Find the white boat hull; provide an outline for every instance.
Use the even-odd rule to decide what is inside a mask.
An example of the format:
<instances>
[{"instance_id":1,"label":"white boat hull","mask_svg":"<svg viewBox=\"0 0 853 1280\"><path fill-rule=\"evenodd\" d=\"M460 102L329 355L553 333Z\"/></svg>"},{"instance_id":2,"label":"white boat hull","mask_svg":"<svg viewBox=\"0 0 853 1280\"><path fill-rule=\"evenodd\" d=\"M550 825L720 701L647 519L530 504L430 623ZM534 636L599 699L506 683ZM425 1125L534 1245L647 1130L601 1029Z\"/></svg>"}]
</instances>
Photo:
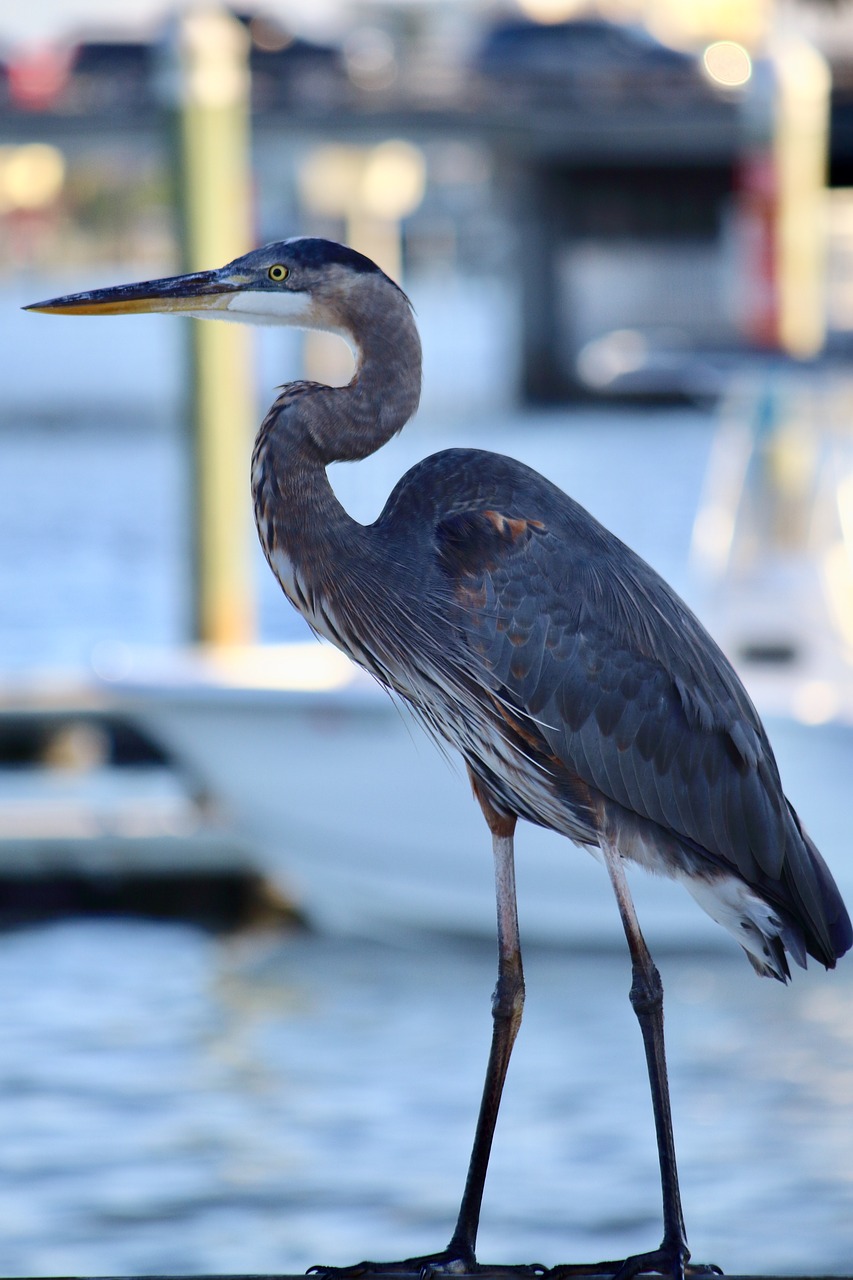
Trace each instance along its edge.
<instances>
[{"instance_id":1,"label":"white boat hull","mask_svg":"<svg viewBox=\"0 0 853 1280\"><path fill-rule=\"evenodd\" d=\"M335 651L324 646L286 646L229 656L175 659L102 685L99 696L132 714L210 786L255 848L263 870L293 896L319 928L369 934L425 929L493 936L495 927L490 838L460 761L445 758L410 717ZM522 823L516 840L520 919L525 938L545 943L588 947L621 942L620 925L605 872L591 854L548 832ZM806 727L787 717L773 717L768 725L788 792L852 901L853 869L844 801L853 771L853 733L841 725ZM637 870L632 879L640 918L651 944L670 947L732 945L679 887Z\"/></svg>"}]
</instances>

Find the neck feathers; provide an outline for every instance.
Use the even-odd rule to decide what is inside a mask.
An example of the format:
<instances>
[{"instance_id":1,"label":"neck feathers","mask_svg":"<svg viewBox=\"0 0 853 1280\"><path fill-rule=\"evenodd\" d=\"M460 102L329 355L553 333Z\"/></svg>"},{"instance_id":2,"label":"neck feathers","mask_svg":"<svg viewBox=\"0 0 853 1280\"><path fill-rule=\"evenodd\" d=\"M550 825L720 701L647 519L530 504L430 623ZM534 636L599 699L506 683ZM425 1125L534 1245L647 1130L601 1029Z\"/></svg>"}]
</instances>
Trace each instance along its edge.
<instances>
[{"instance_id":1,"label":"neck feathers","mask_svg":"<svg viewBox=\"0 0 853 1280\"><path fill-rule=\"evenodd\" d=\"M323 466L334 461L355 461L369 456L400 431L417 410L421 387L421 347L410 304L404 293L382 274L357 277L347 290L336 289L334 304L324 308L328 327L347 336L356 350L356 370L347 387L312 386L309 394L292 396L283 424L294 445L306 445Z\"/></svg>"},{"instance_id":2,"label":"neck feathers","mask_svg":"<svg viewBox=\"0 0 853 1280\"><path fill-rule=\"evenodd\" d=\"M322 309L323 327L348 334L358 353L355 373L348 386L337 388L303 382L286 385L262 424L254 447L252 481L256 522L265 553L291 601L320 629L311 600L340 575L345 558L354 556L366 533L340 506L326 476L325 466L334 461L361 460L376 451L403 427L418 407L421 381L421 347L408 299L392 282L379 273L362 275L346 290L338 280L334 292L334 308L328 299Z\"/></svg>"}]
</instances>

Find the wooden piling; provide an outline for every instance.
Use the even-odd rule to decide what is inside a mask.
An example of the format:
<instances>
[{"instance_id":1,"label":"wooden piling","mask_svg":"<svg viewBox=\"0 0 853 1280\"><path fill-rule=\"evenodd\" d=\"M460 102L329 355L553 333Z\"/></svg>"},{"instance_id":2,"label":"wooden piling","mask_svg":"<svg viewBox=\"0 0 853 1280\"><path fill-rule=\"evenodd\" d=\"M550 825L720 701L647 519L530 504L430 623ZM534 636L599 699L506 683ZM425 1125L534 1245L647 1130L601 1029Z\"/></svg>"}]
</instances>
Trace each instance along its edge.
<instances>
[{"instance_id":1,"label":"wooden piling","mask_svg":"<svg viewBox=\"0 0 853 1280\"><path fill-rule=\"evenodd\" d=\"M244 326L192 320L190 414L192 426L194 635L201 641L216 644L244 644L254 640L255 626L250 553L252 535L247 476L255 413L251 369L250 335ZM184 270L193 271L217 267L248 251L252 244L248 35L243 25L230 14L215 7L192 10L179 20L177 41L178 127L177 165L182 221Z\"/></svg>"}]
</instances>

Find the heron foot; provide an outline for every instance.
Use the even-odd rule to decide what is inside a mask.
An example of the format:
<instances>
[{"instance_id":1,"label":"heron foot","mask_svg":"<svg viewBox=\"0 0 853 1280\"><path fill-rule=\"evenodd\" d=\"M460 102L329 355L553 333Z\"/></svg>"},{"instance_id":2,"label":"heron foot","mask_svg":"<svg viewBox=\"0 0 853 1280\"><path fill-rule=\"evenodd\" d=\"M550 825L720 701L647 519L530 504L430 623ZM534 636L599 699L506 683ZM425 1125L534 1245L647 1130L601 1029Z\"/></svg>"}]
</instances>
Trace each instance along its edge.
<instances>
[{"instance_id":1,"label":"heron foot","mask_svg":"<svg viewBox=\"0 0 853 1280\"><path fill-rule=\"evenodd\" d=\"M690 1262L690 1254L683 1241L672 1245L663 1242L660 1248L652 1249L647 1253L635 1253L621 1262L579 1262L553 1267L548 1271L547 1280L570 1280L570 1276L610 1276L612 1280L634 1280L634 1276L653 1274L667 1276L674 1280L692 1280L701 1276L722 1276L722 1270L711 1262Z\"/></svg>"},{"instance_id":2,"label":"heron foot","mask_svg":"<svg viewBox=\"0 0 853 1280\"><path fill-rule=\"evenodd\" d=\"M358 1280L375 1275L404 1275L417 1277L421 1280L431 1280L446 1276L478 1275L502 1280L505 1276L513 1280L539 1280L551 1274L543 1264L495 1265L478 1264L473 1254L450 1245L448 1248L433 1254L411 1258L396 1262L380 1262L366 1261L343 1267L312 1266L306 1274L320 1277L320 1280Z\"/></svg>"},{"instance_id":3,"label":"heron foot","mask_svg":"<svg viewBox=\"0 0 853 1280\"><path fill-rule=\"evenodd\" d=\"M455 1248L448 1248L435 1253L392 1262L377 1262L366 1260L349 1266L339 1267L312 1266L306 1274L321 1277L321 1280L354 1280L375 1275L412 1275L427 1280L434 1276L471 1274L479 1269L475 1257Z\"/></svg>"},{"instance_id":4,"label":"heron foot","mask_svg":"<svg viewBox=\"0 0 853 1280\"><path fill-rule=\"evenodd\" d=\"M587 1276L605 1276L615 1280L631 1280L635 1277L648 1274L662 1275L675 1280L697 1280L701 1277L723 1276L722 1270L714 1264L690 1263L687 1248L680 1245L672 1248L662 1244L658 1249L629 1257L621 1261L606 1261L590 1264L560 1264L548 1270L546 1280L568 1280L572 1277Z\"/></svg>"}]
</instances>

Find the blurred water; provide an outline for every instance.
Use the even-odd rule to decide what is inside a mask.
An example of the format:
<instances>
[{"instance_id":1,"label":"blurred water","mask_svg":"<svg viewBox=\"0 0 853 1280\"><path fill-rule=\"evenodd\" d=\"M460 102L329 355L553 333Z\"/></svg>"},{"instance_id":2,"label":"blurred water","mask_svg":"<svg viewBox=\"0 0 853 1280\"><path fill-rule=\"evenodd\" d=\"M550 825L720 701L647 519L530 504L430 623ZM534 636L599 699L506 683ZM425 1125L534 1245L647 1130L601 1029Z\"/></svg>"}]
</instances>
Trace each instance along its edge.
<instances>
[{"instance_id":1,"label":"blurred water","mask_svg":"<svg viewBox=\"0 0 853 1280\"><path fill-rule=\"evenodd\" d=\"M77 922L0 937L4 1033L0 1047L0 1269L7 1276L300 1271L316 1261L341 1264L364 1256L399 1257L446 1244L461 1191L488 1042L492 948L414 940L407 950L305 936L221 941L183 927ZM849 1273L853 1250L852 972L799 975L790 989L753 978L740 960L665 957L670 1066L687 1219L694 1255L739 1272ZM655 1245L661 1231L654 1142L639 1036L626 997L628 974L624 957L532 951L527 957L528 1005L509 1080L484 1203L480 1256L494 1260L589 1260Z\"/></svg>"}]
</instances>

